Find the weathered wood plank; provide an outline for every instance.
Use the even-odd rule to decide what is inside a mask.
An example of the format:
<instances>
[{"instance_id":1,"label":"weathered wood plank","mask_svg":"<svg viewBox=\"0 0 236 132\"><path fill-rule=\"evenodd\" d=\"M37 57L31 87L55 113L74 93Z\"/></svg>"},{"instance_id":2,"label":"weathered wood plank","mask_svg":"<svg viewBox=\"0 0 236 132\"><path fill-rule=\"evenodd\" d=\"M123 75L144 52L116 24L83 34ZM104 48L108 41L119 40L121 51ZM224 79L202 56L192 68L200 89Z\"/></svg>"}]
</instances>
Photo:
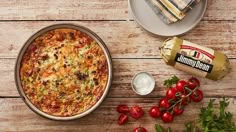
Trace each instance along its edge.
<instances>
[{"instance_id":1,"label":"weathered wood plank","mask_svg":"<svg viewBox=\"0 0 236 132\"><path fill-rule=\"evenodd\" d=\"M90 1L84 0L69 0L65 1L55 0L43 0L39 1L25 0L24 1L20 0L2 0L0 4L0 20L122 20L133 19L128 14L128 4L127 0L88 0ZM204 20L236 20L236 5L234 0L208 0L208 8L204 18Z\"/></svg>"},{"instance_id":2,"label":"weathered wood plank","mask_svg":"<svg viewBox=\"0 0 236 132\"><path fill-rule=\"evenodd\" d=\"M151 35L144 31L133 21L127 22L120 21L116 22L98 21L94 21L90 22L86 21L87 22L71 22L75 24L79 24L87 27L91 29L95 32L104 40L108 47L111 53L112 58L158 58L160 57L158 48L162 43L165 38L157 37ZM234 58L236 57L236 53L234 49L236 49L236 22L212 21L203 21L193 30L187 34L181 37L191 41L223 52L229 56ZM38 21L36 22L0 22L0 58L15 58L24 43L32 34L36 32L40 29L53 24L62 23L66 22L52 22Z\"/></svg>"},{"instance_id":3,"label":"weathered wood plank","mask_svg":"<svg viewBox=\"0 0 236 132\"><path fill-rule=\"evenodd\" d=\"M39 0L41 1L33 0L2 0L0 4L0 20L124 20L128 19L128 8L127 1L125 0L69 0L64 1L58 0Z\"/></svg>"},{"instance_id":4,"label":"weathered wood plank","mask_svg":"<svg viewBox=\"0 0 236 132\"><path fill-rule=\"evenodd\" d=\"M236 4L234 0L208 0L208 5L206 13L203 19L206 20L236 20Z\"/></svg>"},{"instance_id":5,"label":"weathered wood plank","mask_svg":"<svg viewBox=\"0 0 236 132\"><path fill-rule=\"evenodd\" d=\"M142 71L146 71L151 73L155 77L156 83L156 87L154 91L146 97L157 97L165 95L166 88L162 85L165 79L169 78L170 76L175 74L181 78L186 78L192 77L188 74L177 70L172 67L165 65L163 61L159 59L113 59L114 73L114 78L112 87L108 96L111 97L140 97L133 92L131 88L131 81L133 76L137 73ZM232 66L232 70L230 74L226 76L223 80L217 81L212 81L208 79L201 78L201 88L206 96L210 97L223 96L236 96L236 84L234 80L236 77L236 59L231 60ZM0 96L17 96L19 95L16 89L14 82L14 67L15 59L0 59Z\"/></svg>"},{"instance_id":6,"label":"weathered wood plank","mask_svg":"<svg viewBox=\"0 0 236 132\"><path fill-rule=\"evenodd\" d=\"M154 125L157 123L163 125L166 127L171 126L173 130L183 131L185 122L196 121L200 112L200 107L207 106L209 99L205 98L202 102L198 103L192 103L185 107L185 111L182 116L175 117L174 121L170 124L165 124L159 119L154 119L148 116L148 110L152 107L150 106L156 105L160 98L149 98L145 99L141 98L107 98L98 109L97 109L91 114L83 118L74 121L66 122L61 122L48 120L41 117L32 112L23 102L20 98L16 98L12 99L0 99L0 123L0 131L48 131L52 132L61 131L86 131L91 132L95 131L100 132L110 131L115 132L119 132L132 131L135 127L142 126L146 128L149 132L154 132ZM116 106L124 103L131 107L132 106L137 104L143 107L144 111L144 115L140 120L135 120L129 117L129 122L122 126L117 125L117 120L119 115L116 111ZM233 118L236 122L236 102L235 98L230 98L230 104L228 110L233 113L234 117ZM214 106L218 106L218 101L216 101Z\"/></svg>"}]
</instances>

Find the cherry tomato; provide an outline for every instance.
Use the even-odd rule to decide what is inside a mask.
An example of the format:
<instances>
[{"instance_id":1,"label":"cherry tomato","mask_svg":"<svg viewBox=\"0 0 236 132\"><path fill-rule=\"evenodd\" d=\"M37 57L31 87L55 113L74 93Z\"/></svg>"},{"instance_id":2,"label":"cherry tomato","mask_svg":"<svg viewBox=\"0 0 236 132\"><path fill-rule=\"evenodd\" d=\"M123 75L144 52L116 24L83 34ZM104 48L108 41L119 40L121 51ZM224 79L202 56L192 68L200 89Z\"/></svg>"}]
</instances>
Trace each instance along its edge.
<instances>
[{"instance_id":1,"label":"cherry tomato","mask_svg":"<svg viewBox=\"0 0 236 132\"><path fill-rule=\"evenodd\" d=\"M117 112L120 113L128 113L129 111L129 109L127 105L121 105L123 104L117 106Z\"/></svg>"},{"instance_id":2,"label":"cherry tomato","mask_svg":"<svg viewBox=\"0 0 236 132\"><path fill-rule=\"evenodd\" d=\"M170 88L166 91L166 95L167 99L175 99L176 97L177 90L174 88Z\"/></svg>"},{"instance_id":3,"label":"cherry tomato","mask_svg":"<svg viewBox=\"0 0 236 132\"><path fill-rule=\"evenodd\" d=\"M180 115L184 112L184 108L182 107L180 106L182 105L176 105L173 109L174 115Z\"/></svg>"},{"instance_id":4,"label":"cherry tomato","mask_svg":"<svg viewBox=\"0 0 236 132\"><path fill-rule=\"evenodd\" d=\"M138 127L134 129L133 132L147 132L147 130L143 127Z\"/></svg>"},{"instance_id":5,"label":"cherry tomato","mask_svg":"<svg viewBox=\"0 0 236 132\"><path fill-rule=\"evenodd\" d=\"M183 94L182 96L181 94L181 98L183 98L182 102L180 103L183 105L188 105L191 101L190 97L188 96L185 95L187 94Z\"/></svg>"},{"instance_id":6,"label":"cherry tomato","mask_svg":"<svg viewBox=\"0 0 236 132\"><path fill-rule=\"evenodd\" d=\"M200 86L200 82L197 78L193 77L191 77L187 82L188 88L193 89L197 87L198 86Z\"/></svg>"},{"instance_id":7,"label":"cherry tomato","mask_svg":"<svg viewBox=\"0 0 236 132\"><path fill-rule=\"evenodd\" d=\"M203 94L201 90L198 90L194 91L191 95L191 100L193 100L195 102L200 102L203 98Z\"/></svg>"},{"instance_id":8,"label":"cherry tomato","mask_svg":"<svg viewBox=\"0 0 236 132\"><path fill-rule=\"evenodd\" d=\"M118 124L121 125L122 125L128 121L128 116L124 114L121 114L118 119Z\"/></svg>"},{"instance_id":9,"label":"cherry tomato","mask_svg":"<svg viewBox=\"0 0 236 132\"><path fill-rule=\"evenodd\" d=\"M132 107L131 107L129 112L131 117L135 118L133 119L138 119L142 117L143 116L143 112L142 108L137 105L136 105Z\"/></svg>"},{"instance_id":10,"label":"cherry tomato","mask_svg":"<svg viewBox=\"0 0 236 132\"><path fill-rule=\"evenodd\" d=\"M173 121L174 116L169 112L167 111L168 112L164 112L161 118L162 118L162 119L165 123L169 123Z\"/></svg>"},{"instance_id":11,"label":"cherry tomato","mask_svg":"<svg viewBox=\"0 0 236 132\"><path fill-rule=\"evenodd\" d=\"M169 103L167 98L162 98L159 102L159 107L166 109L168 109L170 107L170 103Z\"/></svg>"},{"instance_id":12,"label":"cherry tomato","mask_svg":"<svg viewBox=\"0 0 236 132\"><path fill-rule=\"evenodd\" d=\"M187 82L183 80L179 80L176 84L176 89L180 92L184 93L185 91L184 87L186 86Z\"/></svg>"},{"instance_id":13,"label":"cherry tomato","mask_svg":"<svg viewBox=\"0 0 236 132\"><path fill-rule=\"evenodd\" d=\"M152 109L149 110L149 115L154 118L156 118L160 117L161 113L158 106L154 106L150 108Z\"/></svg>"}]
</instances>

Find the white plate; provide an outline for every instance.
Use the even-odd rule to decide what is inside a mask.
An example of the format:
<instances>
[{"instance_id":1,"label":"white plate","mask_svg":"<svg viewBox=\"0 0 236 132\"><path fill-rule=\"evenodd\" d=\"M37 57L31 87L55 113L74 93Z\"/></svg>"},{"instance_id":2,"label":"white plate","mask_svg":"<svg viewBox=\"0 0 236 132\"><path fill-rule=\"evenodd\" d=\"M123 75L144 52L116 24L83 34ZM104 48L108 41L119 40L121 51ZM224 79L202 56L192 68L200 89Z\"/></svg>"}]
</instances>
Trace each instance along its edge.
<instances>
[{"instance_id":1,"label":"white plate","mask_svg":"<svg viewBox=\"0 0 236 132\"><path fill-rule=\"evenodd\" d=\"M131 10L133 16L136 22L147 31L153 34L161 36L175 36L183 34L189 31L195 27L201 20L204 15L205 12L207 7L207 0L203 0L192 10L191 10L183 20L169 25L162 22L159 18L151 8L145 1L146 0L129 0L129 6Z\"/></svg>"}]
</instances>

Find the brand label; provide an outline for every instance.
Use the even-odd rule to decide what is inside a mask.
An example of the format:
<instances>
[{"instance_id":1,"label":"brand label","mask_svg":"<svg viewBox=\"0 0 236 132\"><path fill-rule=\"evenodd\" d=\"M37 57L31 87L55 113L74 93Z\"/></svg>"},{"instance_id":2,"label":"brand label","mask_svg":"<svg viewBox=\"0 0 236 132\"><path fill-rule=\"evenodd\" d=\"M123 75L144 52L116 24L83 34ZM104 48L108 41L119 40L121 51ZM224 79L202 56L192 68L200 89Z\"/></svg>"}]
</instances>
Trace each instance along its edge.
<instances>
[{"instance_id":1,"label":"brand label","mask_svg":"<svg viewBox=\"0 0 236 132\"><path fill-rule=\"evenodd\" d=\"M215 57L214 56L214 50L209 48L204 47L190 42L188 41L183 41L183 43L180 47L180 50L177 54L175 58L176 63L175 66L176 68L181 70L183 69L188 72L196 75L204 77L209 73L211 73L211 72L213 68L212 62Z\"/></svg>"},{"instance_id":2,"label":"brand label","mask_svg":"<svg viewBox=\"0 0 236 132\"><path fill-rule=\"evenodd\" d=\"M212 71L213 65L203 62L199 60L196 60L190 57L182 55L183 54L177 53L175 60L176 62L192 67L208 73L210 73Z\"/></svg>"}]
</instances>

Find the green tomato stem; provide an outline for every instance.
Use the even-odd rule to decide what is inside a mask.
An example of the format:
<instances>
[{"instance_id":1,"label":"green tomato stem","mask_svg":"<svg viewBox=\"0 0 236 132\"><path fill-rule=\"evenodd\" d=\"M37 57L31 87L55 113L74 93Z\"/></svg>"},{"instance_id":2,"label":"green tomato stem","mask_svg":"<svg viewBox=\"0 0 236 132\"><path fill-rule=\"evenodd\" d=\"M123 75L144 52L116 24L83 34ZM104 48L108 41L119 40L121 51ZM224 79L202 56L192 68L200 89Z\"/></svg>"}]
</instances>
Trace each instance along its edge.
<instances>
[{"instance_id":1,"label":"green tomato stem","mask_svg":"<svg viewBox=\"0 0 236 132\"><path fill-rule=\"evenodd\" d=\"M174 103L171 107L166 110L169 111L175 107L175 106L183 101L183 99L189 96L199 88L199 86L198 86L192 90L187 87L184 88L189 91L190 91L186 96L182 97Z\"/></svg>"}]
</instances>

